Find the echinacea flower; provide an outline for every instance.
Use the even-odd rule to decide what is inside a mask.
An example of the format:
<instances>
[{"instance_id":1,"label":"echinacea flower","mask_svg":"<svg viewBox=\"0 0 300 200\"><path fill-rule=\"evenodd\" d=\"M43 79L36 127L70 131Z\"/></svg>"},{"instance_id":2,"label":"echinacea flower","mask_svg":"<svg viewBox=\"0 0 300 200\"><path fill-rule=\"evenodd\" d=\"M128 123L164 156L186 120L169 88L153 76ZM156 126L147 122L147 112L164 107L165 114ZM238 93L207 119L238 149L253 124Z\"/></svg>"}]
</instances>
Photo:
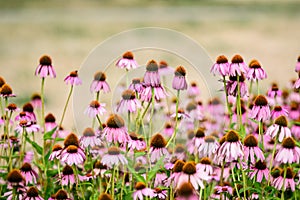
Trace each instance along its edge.
<instances>
[{"instance_id":1,"label":"echinacea flower","mask_svg":"<svg viewBox=\"0 0 300 200\"><path fill-rule=\"evenodd\" d=\"M279 142L282 142L283 139L289 137L291 137L291 132L289 128L288 127L288 122L285 116L280 116L276 118L273 125L272 125L267 129L266 134L268 134L273 138L279 137L278 138Z\"/></svg>"},{"instance_id":2,"label":"echinacea flower","mask_svg":"<svg viewBox=\"0 0 300 200\"><path fill-rule=\"evenodd\" d=\"M3 77L0 76L0 88L6 83Z\"/></svg>"},{"instance_id":3,"label":"echinacea flower","mask_svg":"<svg viewBox=\"0 0 300 200\"><path fill-rule=\"evenodd\" d=\"M129 89L127 90L125 90L122 94L122 99L119 103L117 107L117 112L121 111L123 112L127 112L134 113L138 110L137 109L141 108L141 105L138 99L136 99L136 96L134 91Z\"/></svg>"},{"instance_id":4,"label":"echinacea flower","mask_svg":"<svg viewBox=\"0 0 300 200\"><path fill-rule=\"evenodd\" d=\"M95 162L93 166L93 172L95 176L100 176L102 179L104 176L108 176L109 175L104 173L107 171L107 166L103 164L102 164L99 160Z\"/></svg>"},{"instance_id":5,"label":"echinacea flower","mask_svg":"<svg viewBox=\"0 0 300 200\"><path fill-rule=\"evenodd\" d=\"M154 187L157 187L162 186L167 179L168 177L166 174L166 173L158 171L160 172L156 173L155 179L154 182Z\"/></svg>"},{"instance_id":6,"label":"echinacea flower","mask_svg":"<svg viewBox=\"0 0 300 200\"><path fill-rule=\"evenodd\" d=\"M55 159L59 159L60 153L61 155L62 146L59 144L55 144L52 148L52 152L49 157L49 160L52 161Z\"/></svg>"},{"instance_id":7,"label":"echinacea flower","mask_svg":"<svg viewBox=\"0 0 300 200\"><path fill-rule=\"evenodd\" d=\"M25 180L20 171L16 169L14 169L10 171L7 176L8 186L13 187L15 187L24 186Z\"/></svg>"},{"instance_id":8,"label":"echinacea flower","mask_svg":"<svg viewBox=\"0 0 300 200\"><path fill-rule=\"evenodd\" d=\"M174 73L175 76L174 76L172 84L173 89L178 90L186 90L187 88L187 82L185 77L186 75L186 71L184 67L182 66L178 66L180 67L177 67Z\"/></svg>"},{"instance_id":9,"label":"echinacea flower","mask_svg":"<svg viewBox=\"0 0 300 200\"><path fill-rule=\"evenodd\" d=\"M281 106L275 106L273 110L271 111L271 115L272 119L275 119L281 116L289 117L288 116L289 113L288 110Z\"/></svg>"},{"instance_id":10,"label":"echinacea flower","mask_svg":"<svg viewBox=\"0 0 300 200\"><path fill-rule=\"evenodd\" d=\"M189 98L194 98L200 95L200 90L196 82L192 82L188 88L187 90L187 94Z\"/></svg>"},{"instance_id":11,"label":"echinacea flower","mask_svg":"<svg viewBox=\"0 0 300 200\"><path fill-rule=\"evenodd\" d=\"M268 97L275 98L277 97L281 97L282 93L283 92L279 89L277 84L275 83L273 83L271 88L269 89L267 93Z\"/></svg>"},{"instance_id":12,"label":"echinacea flower","mask_svg":"<svg viewBox=\"0 0 300 200\"><path fill-rule=\"evenodd\" d=\"M166 186L170 186L172 184L174 186L176 186L178 182L178 180L182 172L182 169L185 163L183 160L180 160L176 158L177 159L174 163L172 169L172 173L171 173L169 178L166 181L164 185Z\"/></svg>"},{"instance_id":13,"label":"echinacea flower","mask_svg":"<svg viewBox=\"0 0 300 200\"><path fill-rule=\"evenodd\" d=\"M165 134L163 135L166 135L170 137L170 135L171 137L174 132L174 129L171 123L167 122L164 127L163 133Z\"/></svg>"},{"instance_id":14,"label":"echinacea flower","mask_svg":"<svg viewBox=\"0 0 300 200\"><path fill-rule=\"evenodd\" d=\"M107 119L106 124L107 125L103 130L103 135L102 137L106 139L107 142L112 143L119 143L125 145L130 139L129 135L126 128L125 123L122 117L116 114L113 114Z\"/></svg>"},{"instance_id":15,"label":"echinacea flower","mask_svg":"<svg viewBox=\"0 0 300 200\"><path fill-rule=\"evenodd\" d=\"M43 200L43 199L39 194L39 192L37 188L33 186L29 188L26 193L25 198L24 196L23 200Z\"/></svg>"},{"instance_id":16,"label":"echinacea flower","mask_svg":"<svg viewBox=\"0 0 300 200\"><path fill-rule=\"evenodd\" d=\"M218 160L220 163L224 161L227 162L231 162L235 160L242 159L244 156L244 148L239 139L239 136L237 132L233 130L230 130L225 136L225 142L223 143L222 144L217 151L217 156Z\"/></svg>"},{"instance_id":17,"label":"echinacea flower","mask_svg":"<svg viewBox=\"0 0 300 200\"><path fill-rule=\"evenodd\" d=\"M185 146L181 145L182 144L177 144L175 148L174 155L175 157L181 160L185 160L186 159Z\"/></svg>"},{"instance_id":18,"label":"echinacea flower","mask_svg":"<svg viewBox=\"0 0 300 200\"><path fill-rule=\"evenodd\" d=\"M128 51L123 54L122 58L117 61L116 66L122 69L124 69L129 70L134 69L138 67L138 64L134 58L134 56L132 52Z\"/></svg>"},{"instance_id":19,"label":"echinacea flower","mask_svg":"<svg viewBox=\"0 0 300 200\"><path fill-rule=\"evenodd\" d=\"M137 150L138 151L142 150L146 148L146 143L143 138L139 137L133 132L129 134L130 138L130 140L129 140L127 145L129 149L133 150Z\"/></svg>"},{"instance_id":20,"label":"echinacea flower","mask_svg":"<svg viewBox=\"0 0 300 200\"><path fill-rule=\"evenodd\" d=\"M284 170L281 171L280 176L274 179L273 182L274 187L278 190L282 190L282 188L285 192L288 188L291 189L294 193L295 189L295 185L294 176L295 175L292 169L292 168L289 167ZM284 174L286 173L286 175L284 178ZM286 172L283 172L285 171L286 169Z\"/></svg>"},{"instance_id":21,"label":"echinacea flower","mask_svg":"<svg viewBox=\"0 0 300 200\"><path fill-rule=\"evenodd\" d=\"M53 66L52 65L52 61L50 57L46 55L45 55L41 57L39 61L39 64L35 72L35 75L41 77L39 78L44 78L48 76L52 78L54 78L56 77L56 73Z\"/></svg>"},{"instance_id":22,"label":"echinacea flower","mask_svg":"<svg viewBox=\"0 0 300 200\"><path fill-rule=\"evenodd\" d=\"M81 79L78 77L78 71L76 70L71 72L70 73L64 80L64 81L66 84L70 84L72 86L77 85L81 85L82 83Z\"/></svg>"},{"instance_id":23,"label":"echinacea flower","mask_svg":"<svg viewBox=\"0 0 300 200\"><path fill-rule=\"evenodd\" d=\"M159 200L163 200L167 199L168 195L167 194L167 190L163 190L159 188L155 188L154 191L154 196L152 197L155 197Z\"/></svg>"},{"instance_id":24,"label":"echinacea flower","mask_svg":"<svg viewBox=\"0 0 300 200\"><path fill-rule=\"evenodd\" d=\"M15 129L16 132L20 134L22 134L24 130L28 133L33 133L38 132L40 128L39 125L35 124L31 122L29 122L25 120L21 120L17 127Z\"/></svg>"},{"instance_id":25,"label":"echinacea flower","mask_svg":"<svg viewBox=\"0 0 300 200\"><path fill-rule=\"evenodd\" d=\"M36 116L34 112L34 108L30 102L24 104L22 110L23 108L23 112L27 112L25 113L28 114L30 117L30 121L34 122L35 124L36 122Z\"/></svg>"},{"instance_id":26,"label":"echinacea flower","mask_svg":"<svg viewBox=\"0 0 300 200\"><path fill-rule=\"evenodd\" d=\"M233 56L233 57L230 64L229 69L229 75L234 76L241 76L242 73L247 74L249 69L248 68L243 59L240 55L236 54L238 55Z\"/></svg>"},{"instance_id":27,"label":"echinacea flower","mask_svg":"<svg viewBox=\"0 0 300 200\"><path fill-rule=\"evenodd\" d=\"M115 166L123 165L127 165L128 161L127 160L123 154L121 154L120 149L117 147L110 147L108 150L108 154L105 154L102 158L101 163L108 166L109 168L113 168Z\"/></svg>"},{"instance_id":28,"label":"echinacea flower","mask_svg":"<svg viewBox=\"0 0 300 200\"><path fill-rule=\"evenodd\" d=\"M172 74L174 71L174 69L170 67L166 61L163 60L159 62L159 66L158 71L161 76L166 76Z\"/></svg>"},{"instance_id":29,"label":"echinacea flower","mask_svg":"<svg viewBox=\"0 0 300 200\"><path fill-rule=\"evenodd\" d=\"M107 82L106 81L106 76L104 72L99 72L101 71L94 73L94 79L91 84L90 89L91 92L96 92L96 93L101 91L101 90L105 93L106 93L110 92L110 88Z\"/></svg>"},{"instance_id":30,"label":"echinacea flower","mask_svg":"<svg viewBox=\"0 0 300 200\"><path fill-rule=\"evenodd\" d=\"M249 113L249 117L258 121L264 121L269 119L271 115L271 114L267 99L262 95L259 95L255 98L254 103L254 104L252 108Z\"/></svg>"},{"instance_id":31,"label":"echinacea flower","mask_svg":"<svg viewBox=\"0 0 300 200\"><path fill-rule=\"evenodd\" d=\"M200 149L198 148L200 147L203 142L204 144L205 130L205 129L201 127L199 127L196 131L192 140L192 142L193 142L196 149Z\"/></svg>"},{"instance_id":32,"label":"echinacea flower","mask_svg":"<svg viewBox=\"0 0 300 200\"><path fill-rule=\"evenodd\" d=\"M142 91L140 95L141 102L142 101L150 102L152 99L152 95L154 95L154 99L157 101L161 101L159 100L166 98L167 94L164 88L160 85L154 87L148 86L146 86Z\"/></svg>"},{"instance_id":33,"label":"echinacea flower","mask_svg":"<svg viewBox=\"0 0 300 200\"><path fill-rule=\"evenodd\" d=\"M267 167L266 162L261 160L258 160L251 168L251 170L253 171L249 172L249 176L251 180L252 179L256 178L256 182L257 182L261 183L264 177L266 181L267 180L268 180L269 175L269 171Z\"/></svg>"},{"instance_id":34,"label":"echinacea flower","mask_svg":"<svg viewBox=\"0 0 300 200\"><path fill-rule=\"evenodd\" d=\"M158 133L157 134L153 136L150 142L150 149L149 153L150 155L150 159L152 163L158 160L163 157L165 157L164 159L168 158L169 154L168 150L166 148L166 142L162 135Z\"/></svg>"},{"instance_id":35,"label":"echinacea flower","mask_svg":"<svg viewBox=\"0 0 300 200\"><path fill-rule=\"evenodd\" d=\"M161 83L160 78L158 71L158 66L156 62L157 61L152 60L147 63L146 70L143 81L147 88L147 86L155 87L160 86Z\"/></svg>"},{"instance_id":36,"label":"echinacea flower","mask_svg":"<svg viewBox=\"0 0 300 200\"><path fill-rule=\"evenodd\" d=\"M35 184L37 183L38 176L37 172L33 170L30 163L26 163L26 162L21 166L20 171L22 175L25 178L26 186L28 183Z\"/></svg>"},{"instance_id":37,"label":"echinacea flower","mask_svg":"<svg viewBox=\"0 0 300 200\"><path fill-rule=\"evenodd\" d=\"M296 146L295 141L292 137L286 137L282 142L281 146L278 151L275 157L275 161L286 164L287 163L291 164L292 163L299 163L300 161L300 148Z\"/></svg>"},{"instance_id":38,"label":"echinacea flower","mask_svg":"<svg viewBox=\"0 0 300 200\"><path fill-rule=\"evenodd\" d=\"M32 95L31 100L30 102L35 109L41 109L42 105L41 96L38 94L36 93Z\"/></svg>"},{"instance_id":39,"label":"echinacea flower","mask_svg":"<svg viewBox=\"0 0 300 200\"><path fill-rule=\"evenodd\" d=\"M231 76L229 77L229 81L227 81L226 88L228 94L234 96L235 98L238 94L238 85L239 83L239 88L240 96L243 97L248 95L248 88L245 82L245 78L242 72L241 75L237 77L238 76Z\"/></svg>"},{"instance_id":40,"label":"echinacea flower","mask_svg":"<svg viewBox=\"0 0 300 200\"><path fill-rule=\"evenodd\" d=\"M196 120L202 120L204 119L204 115L196 102L191 102L186 106L186 110L188 114L191 118L191 119Z\"/></svg>"},{"instance_id":41,"label":"echinacea flower","mask_svg":"<svg viewBox=\"0 0 300 200\"><path fill-rule=\"evenodd\" d=\"M96 135L94 130L93 129L88 127L89 128L87 128L83 131L83 135L80 139L80 146L85 149L86 148L90 147L91 148L95 146L100 146L102 143L101 139Z\"/></svg>"},{"instance_id":42,"label":"echinacea flower","mask_svg":"<svg viewBox=\"0 0 300 200\"><path fill-rule=\"evenodd\" d=\"M175 200L198 200L199 198L193 186L190 182L185 182L181 184L176 191L176 195L177 193Z\"/></svg>"},{"instance_id":43,"label":"echinacea flower","mask_svg":"<svg viewBox=\"0 0 300 200\"><path fill-rule=\"evenodd\" d=\"M67 164L72 166L74 164L76 165L83 164L86 158L84 151L81 148L74 145L70 145L63 150L62 150L60 158L61 161L67 163Z\"/></svg>"},{"instance_id":44,"label":"echinacea flower","mask_svg":"<svg viewBox=\"0 0 300 200\"><path fill-rule=\"evenodd\" d=\"M191 183L195 190L198 190L199 187L203 189L204 189L204 186L203 181L207 181L210 180L211 177L207 173L196 168L196 164L192 161L190 161L185 163L182 169L182 173L180 174L176 188L180 188L184 183L189 182Z\"/></svg>"},{"instance_id":45,"label":"echinacea flower","mask_svg":"<svg viewBox=\"0 0 300 200\"><path fill-rule=\"evenodd\" d=\"M252 60L249 65L249 69L247 74L246 75L247 79L253 81L258 80L262 80L267 78L267 75L263 68L261 67L260 63L256 60Z\"/></svg>"},{"instance_id":46,"label":"echinacea flower","mask_svg":"<svg viewBox=\"0 0 300 200\"><path fill-rule=\"evenodd\" d=\"M13 94L13 93L12 89L9 85L5 83L0 89L0 97L8 98L9 97L14 97L17 95Z\"/></svg>"},{"instance_id":47,"label":"echinacea flower","mask_svg":"<svg viewBox=\"0 0 300 200\"><path fill-rule=\"evenodd\" d=\"M295 71L298 72L300 72L300 56L298 56L297 62L295 67Z\"/></svg>"},{"instance_id":48,"label":"echinacea flower","mask_svg":"<svg viewBox=\"0 0 300 200\"><path fill-rule=\"evenodd\" d=\"M93 100L89 105L89 106L85 111L85 115L86 113L89 117L93 118L97 116L98 115L103 115L106 111L106 109L104 108L106 104L104 103L100 103L96 100Z\"/></svg>"},{"instance_id":49,"label":"echinacea flower","mask_svg":"<svg viewBox=\"0 0 300 200\"><path fill-rule=\"evenodd\" d=\"M20 110L17 106L16 104L12 103L10 103L5 109L6 111L11 112L11 113L16 112Z\"/></svg>"},{"instance_id":50,"label":"echinacea flower","mask_svg":"<svg viewBox=\"0 0 300 200\"><path fill-rule=\"evenodd\" d=\"M144 87L142 83L141 84L141 79L139 78L134 78L133 80L132 78L132 82L129 86L129 89L134 91L138 93L141 93Z\"/></svg>"},{"instance_id":51,"label":"echinacea flower","mask_svg":"<svg viewBox=\"0 0 300 200\"><path fill-rule=\"evenodd\" d=\"M72 185L76 182L76 178L75 177L74 172L71 166L67 165L63 168L61 178L61 184L64 185Z\"/></svg>"},{"instance_id":52,"label":"echinacea flower","mask_svg":"<svg viewBox=\"0 0 300 200\"><path fill-rule=\"evenodd\" d=\"M113 200L111 196L110 195L106 193L103 193L99 195L98 200Z\"/></svg>"},{"instance_id":53,"label":"echinacea flower","mask_svg":"<svg viewBox=\"0 0 300 200\"><path fill-rule=\"evenodd\" d=\"M51 113L50 113L46 115L45 120L45 130L46 128L45 132L51 131L52 130L56 127L57 127L55 116Z\"/></svg>"},{"instance_id":54,"label":"echinacea flower","mask_svg":"<svg viewBox=\"0 0 300 200\"><path fill-rule=\"evenodd\" d=\"M245 160L249 160L250 157L250 163L255 163L256 160L255 157L260 160L264 160L265 159L264 155L262 151L258 146L258 142L256 137L252 134L250 134L246 136L244 140L244 154Z\"/></svg>"},{"instance_id":55,"label":"echinacea flower","mask_svg":"<svg viewBox=\"0 0 300 200\"><path fill-rule=\"evenodd\" d=\"M300 71L299 73L299 77L295 82L293 87L296 89L299 89L300 87Z\"/></svg>"},{"instance_id":56,"label":"echinacea flower","mask_svg":"<svg viewBox=\"0 0 300 200\"><path fill-rule=\"evenodd\" d=\"M217 57L216 62L211 68L210 72L214 74L212 75L220 75L224 77L228 75L229 75L229 69L230 63L229 65L228 60L225 55L221 55Z\"/></svg>"},{"instance_id":57,"label":"echinacea flower","mask_svg":"<svg viewBox=\"0 0 300 200\"><path fill-rule=\"evenodd\" d=\"M202 143L198 149L199 156L202 157L211 157L216 153L218 148L219 148L219 145L215 138L216 137L210 136L205 136L204 138L204 142Z\"/></svg>"},{"instance_id":58,"label":"echinacea flower","mask_svg":"<svg viewBox=\"0 0 300 200\"><path fill-rule=\"evenodd\" d=\"M151 189L146 187L146 185L142 182L137 182L135 186L135 190L136 190L133 194L133 200L142 200L145 198L143 197L148 197L153 198L154 196L154 191Z\"/></svg>"},{"instance_id":59,"label":"echinacea flower","mask_svg":"<svg viewBox=\"0 0 300 200\"><path fill-rule=\"evenodd\" d=\"M208 174L208 175L212 175L213 173L213 169L211 160L207 157L203 157L202 159L201 157L200 163L199 163L196 165L197 171L202 171Z\"/></svg>"},{"instance_id":60,"label":"echinacea flower","mask_svg":"<svg viewBox=\"0 0 300 200\"><path fill-rule=\"evenodd\" d=\"M296 120L295 120L291 128L291 131L296 138L299 139L300 137L300 118Z\"/></svg>"},{"instance_id":61,"label":"echinacea flower","mask_svg":"<svg viewBox=\"0 0 300 200\"><path fill-rule=\"evenodd\" d=\"M56 200L73 200L70 198L68 198L68 194L65 190L61 189L59 190L55 193L54 198Z\"/></svg>"}]
</instances>

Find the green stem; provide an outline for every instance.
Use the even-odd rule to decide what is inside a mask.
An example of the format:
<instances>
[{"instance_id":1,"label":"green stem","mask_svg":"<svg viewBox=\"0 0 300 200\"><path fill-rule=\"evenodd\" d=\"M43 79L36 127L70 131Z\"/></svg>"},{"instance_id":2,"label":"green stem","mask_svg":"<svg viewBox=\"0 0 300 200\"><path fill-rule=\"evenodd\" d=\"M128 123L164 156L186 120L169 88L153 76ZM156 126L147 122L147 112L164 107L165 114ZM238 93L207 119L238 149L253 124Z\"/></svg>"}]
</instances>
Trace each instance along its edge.
<instances>
[{"instance_id":1,"label":"green stem","mask_svg":"<svg viewBox=\"0 0 300 200\"><path fill-rule=\"evenodd\" d=\"M62 116L59 124L58 128L61 127L64 119L67 107L70 100L71 95L73 91L73 86L72 84L67 98L67 99L66 103L64 107Z\"/></svg>"},{"instance_id":2,"label":"green stem","mask_svg":"<svg viewBox=\"0 0 300 200\"><path fill-rule=\"evenodd\" d=\"M113 200L114 198L114 185L115 171L115 166L113 166L113 170L111 180L111 194Z\"/></svg>"},{"instance_id":3,"label":"green stem","mask_svg":"<svg viewBox=\"0 0 300 200\"><path fill-rule=\"evenodd\" d=\"M201 187L200 189L199 200L203 199L202 198L203 189Z\"/></svg>"},{"instance_id":4,"label":"green stem","mask_svg":"<svg viewBox=\"0 0 300 200\"><path fill-rule=\"evenodd\" d=\"M242 123L241 105L240 87L240 82L239 78L240 78L237 74L237 97L236 99L237 103L236 101L237 108L237 112L238 126L238 130L241 131Z\"/></svg>"},{"instance_id":5,"label":"green stem","mask_svg":"<svg viewBox=\"0 0 300 200\"><path fill-rule=\"evenodd\" d=\"M261 94L260 93L259 84L258 80L256 80L257 90L257 95Z\"/></svg>"},{"instance_id":6,"label":"green stem","mask_svg":"<svg viewBox=\"0 0 300 200\"><path fill-rule=\"evenodd\" d=\"M149 127L148 143L147 143L149 147L150 145L150 137L152 136L153 130L153 119L154 113L155 101L154 88L152 88L152 93L151 104L152 104L151 108L150 119L149 124L150 122Z\"/></svg>"},{"instance_id":7,"label":"green stem","mask_svg":"<svg viewBox=\"0 0 300 200\"><path fill-rule=\"evenodd\" d=\"M19 163L20 168L22 165L25 151L25 147L26 135L25 137L26 131L24 126L23 129L21 140L21 150L19 162Z\"/></svg>"},{"instance_id":8,"label":"green stem","mask_svg":"<svg viewBox=\"0 0 300 200\"><path fill-rule=\"evenodd\" d=\"M130 132L130 126L131 128L130 123L130 111L128 111L127 116L128 116L127 119L128 117L127 122L128 126L127 124L128 128L128 132Z\"/></svg>"},{"instance_id":9,"label":"green stem","mask_svg":"<svg viewBox=\"0 0 300 200\"><path fill-rule=\"evenodd\" d=\"M287 171L286 166L284 166L284 178L282 187L281 200L284 200L284 188L286 179L286 175Z\"/></svg>"},{"instance_id":10,"label":"green stem","mask_svg":"<svg viewBox=\"0 0 300 200\"><path fill-rule=\"evenodd\" d=\"M177 90L176 106L175 124L175 127L174 132L171 137L167 143L166 148L170 145L170 144L174 139L173 146L173 154L174 156L175 144L176 136L178 128L178 112L179 102L180 90Z\"/></svg>"},{"instance_id":11,"label":"green stem","mask_svg":"<svg viewBox=\"0 0 300 200\"><path fill-rule=\"evenodd\" d=\"M96 101L99 101L100 93L100 91L96 92ZM93 118L92 123L92 128L94 128L95 124L95 118Z\"/></svg>"},{"instance_id":12,"label":"green stem","mask_svg":"<svg viewBox=\"0 0 300 200\"><path fill-rule=\"evenodd\" d=\"M224 159L221 166L221 170L220 181L220 186L223 186L223 180L224 172L225 162Z\"/></svg>"},{"instance_id":13,"label":"green stem","mask_svg":"<svg viewBox=\"0 0 300 200\"><path fill-rule=\"evenodd\" d=\"M78 192L78 184L79 186L80 190L83 200L84 198L84 191L81 185L80 183L79 185L80 182L78 174L80 174L78 172L78 168L74 165L72 165L73 170L75 174L76 180L76 192Z\"/></svg>"},{"instance_id":14,"label":"green stem","mask_svg":"<svg viewBox=\"0 0 300 200\"><path fill-rule=\"evenodd\" d=\"M238 159L241 171L242 171L243 183L243 189L244 199L246 199L246 187L247 189L246 181L245 170L244 172L243 167L240 159Z\"/></svg>"},{"instance_id":15,"label":"green stem","mask_svg":"<svg viewBox=\"0 0 300 200\"><path fill-rule=\"evenodd\" d=\"M223 82L225 94L226 100L226 104L230 120L230 122L229 127L232 123L232 112L231 107L229 103L228 97L228 93L226 89L226 80L224 75L223 78Z\"/></svg>"},{"instance_id":16,"label":"green stem","mask_svg":"<svg viewBox=\"0 0 300 200\"><path fill-rule=\"evenodd\" d=\"M234 169L234 168L230 171L232 171L232 177L233 179L236 192L239 198L240 199L241 199L237 185L237 183L235 182L237 182L235 178Z\"/></svg>"},{"instance_id":17,"label":"green stem","mask_svg":"<svg viewBox=\"0 0 300 200\"><path fill-rule=\"evenodd\" d=\"M264 143L263 132L262 121L259 121L259 134L261 138L261 142L260 140L262 149L263 153L264 151Z\"/></svg>"},{"instance_id":18,"label":"green stem","mask_svg":"<svg viewBox=\"0 0 300 200\"><path fill-rule=\"evenodd\" d=\"M103 128L101 120L98 114L96 116L97 119L101 130L103 130Z\"/></svg>"},{"instance_id":19,"label":"green stem","mask_svg":"<svg viewBox=\"0 0 300 200\"><path fill-rule=\"evenodd\" d=\"M4 114L4 110L2 101L2 97L0 97L0 106L2 117Z\"/></svg>"}]
</instances>

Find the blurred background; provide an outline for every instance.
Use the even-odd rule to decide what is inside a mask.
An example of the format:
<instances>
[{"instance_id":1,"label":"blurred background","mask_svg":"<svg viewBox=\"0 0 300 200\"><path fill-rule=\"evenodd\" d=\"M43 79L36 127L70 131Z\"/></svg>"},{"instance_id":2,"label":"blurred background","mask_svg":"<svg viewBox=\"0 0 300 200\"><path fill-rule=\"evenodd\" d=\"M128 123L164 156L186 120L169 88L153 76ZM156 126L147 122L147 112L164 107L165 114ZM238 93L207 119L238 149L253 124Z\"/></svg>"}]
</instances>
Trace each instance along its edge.
<instances>
[{"instance_id":1,"label":"blurred background","mask_svg":"<svg viewBox=\"0 0 300 200\"><path fill-rule=\"evenodd\" d=\"M0 0L0 74L12 87L17 97L15 101L20 104L30 100L31 94L40 90L40 79L33 75L41 55L46 54L51 55L57 74L57 79L46 79L46 86L47 103L46 113L50 111L60 117L69 88L63 84L64 77L71 71L79 68L91 50L110 36L129 29L152 26L172 29L183 33L197 41L207 52L213 61L218 55L223 54L230 58L237 53L242 55L247 64L254 58L259 60L267 72L269 79L262 82L263 87L267 88L271 82L278 80L280 87L284 87L293 78L297 78L294 68L300 53L300 1L294 0L262 0L258 1L238 0L225 1L219 0L200 1L192 0L154 0L150 1L144 0L87 0L83 1L75 0L55 0L51 1L37 0L16 0L12 1ZM67 122L72 122L72 113L67 114Z\"/></svg>"}]
</instances>

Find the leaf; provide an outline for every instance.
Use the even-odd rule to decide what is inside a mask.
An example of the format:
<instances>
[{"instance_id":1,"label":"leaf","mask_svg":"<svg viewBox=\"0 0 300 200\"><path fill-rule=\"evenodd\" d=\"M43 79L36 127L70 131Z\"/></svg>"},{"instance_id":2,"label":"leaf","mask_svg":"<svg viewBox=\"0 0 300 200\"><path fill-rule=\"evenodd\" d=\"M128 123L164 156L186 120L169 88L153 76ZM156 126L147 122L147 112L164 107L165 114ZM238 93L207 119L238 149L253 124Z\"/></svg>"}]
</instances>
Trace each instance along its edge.
<instances>
[{"instance_id":1,"label":"leaf","mask_svg":"<svg viewBox=\"0 0 300 200\"><path fill-rule=\"evenodd\" d=\"M163 165L164 157L164 156L162 157L157 161L155 165L151 170L148 175L147 180L148 178L148 181L152 179L157 173L160 169L162 169L161 165Z\"/></svg>"},{"instance_id":2,"label":"leaf","mask_svg":"<svg viewBox=\"0 0 300 200\"><path fill-rule=\"evenodd\" d=\"M26 136L26 141L30 143L35 150L36 150L38 154L42 155L43 153L43 148L35 142L31 140L31 139L27 137L27 134Z\"/></svg>"},{"instance_id":3,"label":"leaf","mask_svg":"<svg viewBox=\"0 0 300 200\"><path fill-rule=\"evenodd\" d=\"M53 140L52 135L53 135L57 128L56 126L55 128L54 128L48 132L45 133L43 137L44 140Z\"/></svg>"},{"instance_id":4,"label":"leaf","mask_svg":"<svg viewBox=\"0 0 300 200\"><path fill-rule=\"evenodd\" d=\"M134 154L136 158L142 156L143 156L147 153L145 152L138 152Z\"/></svg>"},{"instance_id":5,"label":"leaf","mask_svg":"<svg viewBox=\"0 0 300 200\"><path fill-rule=\"evenodd\" d=\"M47 177L52 177L56 175L57 173L58 175L58 170L47 170Z\"/></svg>"},{"instance_id":6,"label":"leaf","mask_svg":"<svg viewBox=\"0 0 300 200\"><path fill-rule=\"evenodd\" d=\"M141 182L146 183L146 182L145 178L136 172L135 169L134 169L128 165L127 167L128 169L133 175L137 180L139 182Z\"/></svg>"}]
</instances>

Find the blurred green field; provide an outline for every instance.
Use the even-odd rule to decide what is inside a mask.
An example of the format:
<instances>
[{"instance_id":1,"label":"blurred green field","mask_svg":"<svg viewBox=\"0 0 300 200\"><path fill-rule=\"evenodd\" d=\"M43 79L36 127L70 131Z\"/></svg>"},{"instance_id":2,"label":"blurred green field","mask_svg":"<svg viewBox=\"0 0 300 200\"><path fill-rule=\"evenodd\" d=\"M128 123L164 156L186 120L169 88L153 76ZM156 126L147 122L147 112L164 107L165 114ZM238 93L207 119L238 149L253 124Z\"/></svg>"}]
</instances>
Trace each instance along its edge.
<instances>
[{"instance_id":1,"label":"blurred green field","mask_svg":"<svg viewBox=\"0 0 300 200\"><path fill-rule=\"evenodd\" d=\"M269 0L259 1L198 1L194 0L182 1L160 0L148 1L144 0L114 1L102 1L90 0L84 1L74 0L62 1L56 0L52 1L32 0L23 1L19 0L13 1L0 0L0 73L13 88L18 97L16 101L21 102L29 100L31 93L39 91L40 80L33 76L39 57L44 54L51 54L58 75L56 80L47 80L46 89L49 103L47 109L60 116L63 105L67 95L68 87L64 87L63 78L72 70L78 68L94 47L112 35L128 29L151 26L169 28L183 33L198 41L213 59L220 54L226 54L229 58L236 53L240 53L248 63L253 58L259 59L270 77L262 83L265 87L274 80L279 81L281 86L285 86L290 79L297 77L294 68L297 58L300 53L300 44L299 40L300 32L300 1L273 1ZM67 114L68 119L71 123L71 114Z\"/></svg>"}]
</instances>

